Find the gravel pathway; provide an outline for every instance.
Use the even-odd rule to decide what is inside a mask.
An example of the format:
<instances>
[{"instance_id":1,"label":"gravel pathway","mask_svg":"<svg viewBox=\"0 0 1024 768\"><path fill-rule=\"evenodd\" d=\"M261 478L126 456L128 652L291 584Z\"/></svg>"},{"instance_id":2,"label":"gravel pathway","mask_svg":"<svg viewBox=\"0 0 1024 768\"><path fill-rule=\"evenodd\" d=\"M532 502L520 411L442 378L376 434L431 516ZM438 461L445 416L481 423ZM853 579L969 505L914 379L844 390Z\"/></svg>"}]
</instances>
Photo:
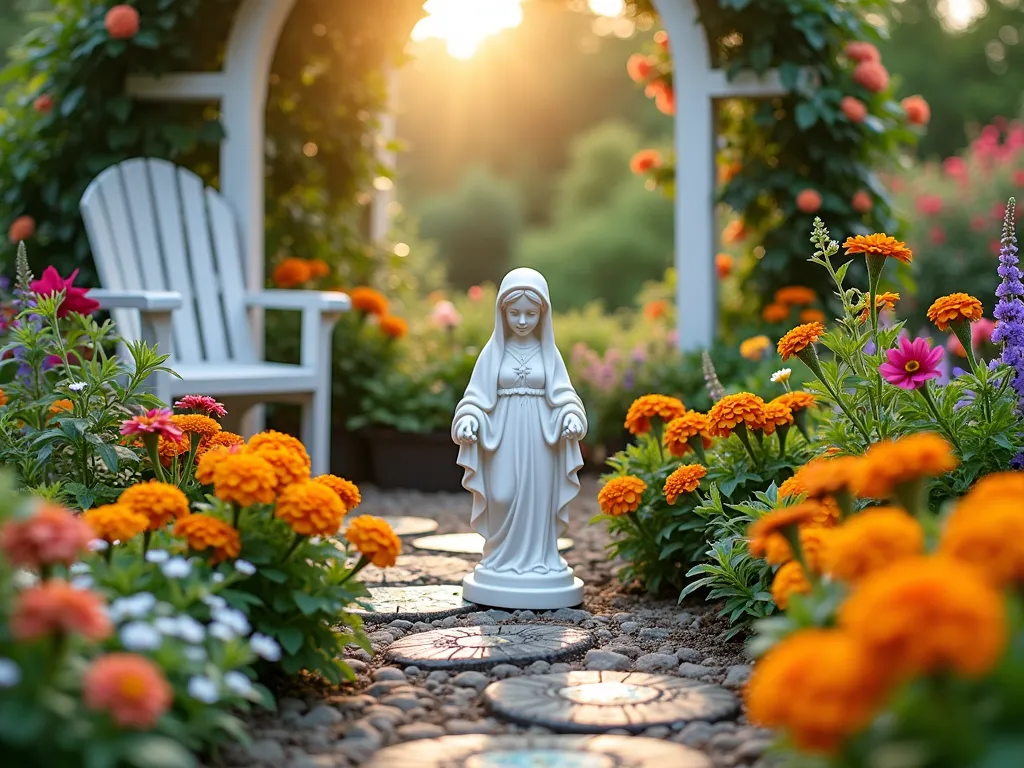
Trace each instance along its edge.
<instances>
[{"instance_id":1,"label":"gravel pathway","mask_svg":"<svg viewBox=\"0 0 1024 768\"><path fill-rule=\"evenodd\" d=\"M515 725L490 715L484 704L483 688L497 680L529 674L555 674L581 670L664 674L719 685L738 694L752 671L741 642L723 642L724 624L708 605L696 601L682 605L625 590L615 576L616 565L605 558L606 534L603 528L586 524L597 511L597 480L586 476L579 498L570 507L570 532L576 547L564 555L585 583L584 608L544 612L487 610L452 616L429 623L395 620L385 624L367 624L375 654L356 649L346 652L358 677L357 683L332 689L300 685L280 702L275 716L255 716L250 723L252 745L228 747L213 766L292 768L353 768L366 764L379 749L406 741L452 735L550 734L544 727ZM524 668L505 663L482 670L429 670L387 664L384 651L400 638L442 627L463 627L541 622L584 629L595 634L595 646L554 664L539 660ZM769 765L762 755L771 740L771 732L748 725L742 712L736 719L713 722L694 721L650 727L640 735L683 744L703 752L718 767ZM359 513L390 516L411 515L438 520L438 534L468 531L469 494L426 494L408 491L383 492L366 487ZM432 583L452 582L450 572ZM467 572L478 558L465 557ZM626 730L612 729L608 733L626 735ZM407 545L404 554L419 554Z\"/></svg>"}]
</instances>

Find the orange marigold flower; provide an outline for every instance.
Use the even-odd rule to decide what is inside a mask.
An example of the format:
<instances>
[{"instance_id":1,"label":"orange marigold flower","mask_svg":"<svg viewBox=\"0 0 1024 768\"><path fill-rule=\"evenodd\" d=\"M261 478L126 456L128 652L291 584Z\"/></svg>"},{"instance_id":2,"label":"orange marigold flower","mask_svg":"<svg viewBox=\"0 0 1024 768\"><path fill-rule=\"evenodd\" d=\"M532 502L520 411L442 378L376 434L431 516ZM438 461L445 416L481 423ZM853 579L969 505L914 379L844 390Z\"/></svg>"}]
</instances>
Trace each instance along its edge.
<instances>
[{"instance_id":1,"label":"orange marigold flower","mask_svg":"<svg viewBox=\"0 0 1024 768\"><path fill-rule=\"evenodd\" d=\"M629 432L635 435L645 434L651 430L651 420L658 419L665 425L686 412L684 404L678 398L657 394L648 394L634 400L627 412L624 425Z\"/></svg>"},{"instance_id":2,"label":"orange marigold flower","mask_svg":"<svg viewBox=\"0 0 1024 768\"><path fill-rule=\"evenodd\" d=\"M1005 602L996 588L985 582L973 567L943 555L904 559L866 576L839 610L839 625L864 641L873 652L875 664L884 664L899 678L950 670L964 676L976 677L987 673L997 664L1005 649L1008 636Z\"/></svg>"},{"instance_id":3,"label":"orange marigold flower","mask_svg":"<svg viewBox=\"0 0 1024 768\"><path fill-rule=\"evenodd\" d=\"M706 414L695 411L689 411L667 423L663 436L663 444L673 456L682 456L693 449L690 443L691 439L698 436L702 439L704 448L709 448L712 442L710 435L710 424Z\"/></svg>"},{"instance_id":4,"label":"orange marigold flower","mask_svg":"<svg viewBox=\"0 0 1024 768\"><path fill-rule=\"evenodd\" d=\"M70 565L75 562L80 554L86 552L94 536L93 531L87 523L63 507L42 501L30 517L9 519L0 531L0 546L12 565L35 569L39 569L56 564Z\"/></svg>"},{"instance_id":5,"label":"orange marigold flower","mask_svg":"<svg viewBox=\"0 0 1024 768\"><path fill-rule=\"evenodd\" d=\"M775 291L774 302L781 304L797 306L812 304L816 298L816 294L814 290L808 287L802 286L786 286Z\"/></svg>"},{"instance_id":6,"label":"orange marigold flower","mask_svg":"<svg viewBox=\"0 0 1024 768\"><path fill-rule=\"evenodd\" d=\"M774 400L765 404L763 411L764 415L764 423L763 430L766 435L773 435L778 427L792 425L795 421L792 409L784 403Z\"/></svg>"},{"instance_id":7,"label":"orange marigold flower","mask_svg":"<svg viewBox=\"0 0 1024 768\"><path fill-rule=\"evenodd\" d=\"M5 406L8 402L8 398L5 392L0 388L0 406Z\"/></svg>"},{"instance_id":8,"label":"orange marigold flower","mask_svg":"<svg viewBox=\"0 0 1024 768\"><path fill-rule=\"evenodd\" d=\"M649 320L657 320L665 316L668 310L668 303L664 300L653 300L644 304L643 311L644 317Z\"/></svg>"},{"instance_id":9,"label":"orange marigold flower","mask_svg":"<svg viewBox=\"0 0 1024 768\"><path fill-rule=\"evenodd\" d=\"M884 292L876 295L875 302L877 308L879 312L895 310L895 303L901 299L900 293L892 292ZM871 317L867 304L869 300L865 299L865 305L859 317L860 323L865 323Z\"/></svg>"},{"instance_id":10,"label":"orange marigold flower","mask_svg":"<svg viewBox=\"0 0 1024 768\"><path fill-rule=\"evenodd\" d=\"M346 511L338 495L326 485L308 479L286 487L279 495L274 515L288 524L296 533L306 536L334 536L338 531Z\"/></svg>"},{"instance_id":11,"label":"orange marigold flower","mask_svg":"<svg viewBox=\"0 0 1024 768\"><path fill-rule=\"evenodd\" d=\"M814 517L819 508L812 502L803 502L791 506L775 509L752 523L748 528L748 547L752 555L756 557L764 557L769 537L782 534L786 531L795 531L802 525L814 523Z\"/></svg>"},{"instance_id":12,"label":"orange marigold flower","mask_svg":"<svg viewBox=\"0 0 1024 768\"><path fill-rule=\"evenodd\" d=\"M209 562L214 565L228 558L237 558L242 550L238 531L229 524L209 514L194 514L177 521L174 527L174 535L186 539L190 548L197 551L209 549L213 552Z\"/></svg>"},{"instance_id":13,"label":"orange marigold flower","mask_svg":"<svg viewBox=\"0 0 1024 768\"><path fill-rule=\"evenodd\" d=\"M220 456L213 450L204 455L201 465L215 456L212 473L214 492L217 498L246 507L258 504L268 504L274 501L278 480L274 467L268 462L256 453L242 452L230 453L230 449L221 449L228 452L227 456Z\"/></svg>"},{"instance_id":14,"label":"orange marigold flower","mask_svg":"<svg viewBox=\"0 0 1024 768\"><path fill-rule=\"evenodd\" d=\"M796 474L786 480L779 486L777 495L779 499L790 498L795 498L806 494L806 490L803 486L798 475Z\"/></svg>"},{"instance_id":15,"label":"orange marigold flower","mask_svg":"<svg viewBox=\"0 0 1024 768\"><path fill-rule=\"evenodd\" d=\"M189 440L185 439L177 440L173 440L160 436L158 442L158 456L163 466L171 466L175 457L181 456L188 453L190 446Z\"/></svg>"},{"instance_id":16,"label":"orange marigold flower","mask_svg":"<svg viewBox=\"0 0 1024 768\"><path fill-rule=\"evenodd\" d=\"M828 538L834 529L807 524L799 527L799 540L802 553L807 566L814 572L822 572L822 554L827 544ZM790 545L786 538L780 534L773 534L766 539L764 559L771 565L782 565L793 560L794 556Z\"/></svg>"},{"instance_id":17,"label":"orange marigold flower","mask_svg":"<svg viewBox=\"0 0 1024 768\"><path fill-rule=\"evenodd\" d=\"M912 262L913 256L911 251L905 243L883 233L876 233L868 235L858 235L847 239L843 245L847 255L862 253L868 256L881 256L895 259L908 264Z\"/></svg>"},{"instance_id":18,"label":"orange marigold flower","mask_svg":"<svg viewBox=\"0 0 1024 768\"><path fill-rule=\"evenodd\" d=\"M757 664L745 692L748 715L751 722L759 726L785 730L797 747L808 752L831 754L840 749L845 740L868 725L881 705L888 690L885 678L879 673L877 660L866 645L850 634L832 629L804 629L782 640Z\"/></svg>"},{"instance_id":19,"label":"orange marigold flower","mask_svg":"<svg viewBox=\"0 0 1024 768\"><path fill-rule=\"evenodd\" d=\"M970 494L960 502L946 521L939 548L940 552L975 567L988 580L1000 588L1024 581L1024 494L1001 498L991 495L983 499L972 499Z\"/></svg>"},{"instance_id":20,"label":"orange marigold flower","mask_svg":"<svg viewBox=\"0 0 1024 768\"><path fill-rule=\"evenodd\" d=\"M734 259L729 253L718 253L715 257L716 274L719 279L725 279L731 274L734 264Z\"/></svg>"},{"instance_id":21,"label":"orange marigold flower","mask_svg":"<svg viewBox=\"0 0 1024 768\"><path fill-rule=\"evenodd\" d=\"M642 149L633 156L630 162L630 168L633 173L641 175L660 167L662 163L661 153L653 149Z\"/></svg>"},{"instance_id":22,"label":"orange marigold flower","mask_svg":"<svg viewBox=\"0 0 1024 768\"><path fill-rule=\"evenodd\" d=\"M815 322L824 323L826 320L826 314L820 310L812 308L808 308L803 310L799 313L798 318L801 323L810 323Z\"/></svg>"},{"instance_id":23,"label":"orange marigold flower","mask_svg":"<svg viewBox=\"0 0 1024 768\"><path fill-rule=\"evenodd\" d=\"M99 506L86 511L83 515L83 519L94 532L95 536L111 544L115 542L126 542L145 531L149 525L149 518L144 514L124 504L119 503Z\"/></svg>"},{"instance_id":24,"label":"orange marigold flower","mask_svg":"<svg viewBox=\"0 0 1024 768\"><path fill-rule=\"evenodd\" d=\"M787 320L790 315L790 309L787 305L775 303L771 303L763 307L761 315L763 320L769 323L780 323Z\"/></svg>"},{"instance_id":25,"label":"orange marigold flower","mask_svg":"<svg viewBox=\"0 0 1024 768\"><path fill-rule=\"evenodd\" d=\"M799 471L800 482L804 493L813 498L821 498L830 497L838 493L850 490L856 482L860 468L860 460L854 457L847 456L831 459L816 458L806 463Z\"/></svg>"},{"instance_id":26,"label":"orange marigold flower","mask_svg":"<svg viewBox=\"0 0 1024 768\"><path fill-rule=\"evenodd\" d=\"M407 321L399 317L388 315L380 318L379 325L382 332L386 336L393 339L401 338L407 335L408 331L408 325Z\"/></svg>"},{"instance_id":27,"label":"orange marigold flower","mask_svg":"<svg viewBox=\"0 0 1024 768\"><path fill-rule=\"evenodd\" d=\"M367 287L357 287L350 292L350 297L353 308L367 314L382 316L386 315L388 310L388 302L384 295L374 289Z\"/></svg>"},{"instance_id":28,"label":"orange marigold flower","mask_svg":"<svg viewBox=\"0 0 1024 768\"><path fill-rule=\"evenodd\" d=\"M748 235L743 221L738 219L728 223L723 231L722 238L726 244L734 244L743 240Z\"/></svg>"},{"instance_id":29,"label":"orange marigold flower","mask_svg":"<svg viewBox=\"0 0 1024 768\"><path fill-rule=\"evenodd\" d=\"M759 335L744 340L740 343L739 348L740 355L745 359L756 362L763 359L772 347L772 343L768 337L764 335Z\"/></svg>"},{"instance_id":30,"label":"orange marigold flower","mask_svg":"<svg viewBox=\"0 0 1024 768\"><path fill-rule=\"evenodd\" d=\"M701 464L681 465L667 478L663 489L668 504L674 504L679 496L696 491L699 487L701 481L707 474L706 468Z\"/></svg>"},{"instance_id":31,"label":"orange marigold flower","mask_svg":"<svg viewBox=\"0 0 1024 768\"><path fill-rule=\"evenodd\" d=\"M190 511L188 498L178 487L167 483L152 480L147 483L140 483L123 491L117 502L145 516L149 521L148 530L154 531L164 527L173 518L181 518L189 515Z\"/></svg>"},{"instance_id":32,"label":"orange marigold flower","mask_svg":"<svg viewBox=\"0 0 1024 768\"><path fill-rule=\"evenodd\" d=\"M802 503L809 505L812 510L811 515L811 524L818 526L831 528L838 524L842 516L841 511L835 499L831 498L825 498L821 499L808 499Z\"/></svg>"},{"instance_id":33,"label":"orange marigold flower","mask_svg":"<svg viewBox=\"0 0 1024 768\"><path fill-rule=\"evenodd\" d=\"M294 288L307 282L312 278L312 271L309 263L305 260L294 257L287 257L274 268L271 278L274 284L283 289Z\"/></svg>"},{"instance_id":34,"label":"orange marigold flower","mask_svg":"<svg viewBox=\"0 0 1024 768\"><path fill-rule=\"evenodd\" d=\"M784 360L798 354L811 345L817 342L825 332L825 326L819 322L812 322L795 327L783 336L778 343L777 350Z\"/></svg>"},{"instance_id":35,"label":"orange marigold flower","mask_svg":"<svg viewBox=\"0 0 1024 768\"><path fill-rule=\"evenodd\" d=\"M8 231L8 238L9 242L15 245L22 241L30 239L35 233L36 229L36 222L33 217L27 215L16 218L11 224Z\"/></svg>"},{"instance_id":36,"label":"orange marigold flower","mask_svg":"<svg viewBox=\"0 0 1024 768\"><path fill-rule=\"evenodd\" d=\"M811 407L815 405L816 399L815 395L804 391L791 391L778 396L772 402L781 403L789 407L795 413Z\"/></svg>"},{"instance_id":37,"label":"orange marigold flower","mask_svg":"<svg viewBox=\"0 0 1024 768\"><path fill-rule=\"evenodd\" d=\"M952 446L942 437L934 433L918 433L893 441L881 441L870 446L859 463L859 469L853 483L853 491L862 498L889 499L897 486L923 478L939 476L955 469L959 462L952 452Z\"/></svg>"},{"instance_id":38,"label":"orange marigold flower","mask_svg":"<svg viewBox=\"0 0 1024 768\"><path fill-rule=\"evenodd\" d=\"M646 483L637 477L627 475L612 478L599 490L598 499L601 510L604 514L615 516L622 516L636 511L642 502L643 496L647 488Z\"/></svg>"},{"instance_id":39,"label":"orange marigold flower","mask_svg":"<svg viewBox=\"0 0 1024 768\"><path fill-rule=\"evenodd\" d=\"M961 292L952 294L936 299L927 310L927 316L940 331L948 331L950 323L960 321L975 322L983 317L983 307L979 299Z\"/></svg>"},{"instance_id":40,"label":"orange marigold flower","mask_svg":"<svg viewBox=\"0 0 1024 768\"><path fill-rule=\"evenodd\" d=\"M812 589L801 565L797 562L791 560L780 567L774 577L771 587L771 593L773 600L780 610L786 610L793 594L809 594Z\"/></svg>"},{"instance_id":41,"label":"orange marigold flower","mask_svg":"<svg viewBox=\"0 0 1024 768\"><path fill-rule=\"evenodd\" d=\"M244 448L240 443L235 445L213 445L203 452L197 461L195 472L196 479L204 485L212 485L214 481L214 471L222 459L230 455L241 453Z\"/></svg>"},{"instance_id":42,"label":"orange marigold flower","mask_svg":"<svg viewBox=\"0 0 1024 768\"><path fill-rule=\"evenodd\" d=\"M68 399L59 399L52 403L49 408L49 414L52 416L64 412L69 412L73 411L74 406L72 401Z\"/></svg>"},{"instance_id":43,"label":"orange marigold flower","mask_svg":"<svg viewBox=\"0 0 1024 768\"><path fill-rule=\"evenodd\" d=\"M221 431L220 423L215 419L205 415L197 414L177 414L171 416L171 422L177 426L186 436L197 435L202 439L209 439ZM187 449L189 443L185 442Z\"/></svg>"},{"instance_id":44,"label":"orange marigold flower","mask_svg":"<svg viewBox=\"0 0 1024 768\"><path fill-rule=\"evenodd\" d=\"M352 519L344 534L346 539L355 546L362 556L368 558L372 564L378 567L390 567L394 565L401 550L401 541L386 521L380 518L367 515L363 515Z\"/></svg>"},{"instance_id":45,"label":"orange marigold flower","mask_svg":"<svg viewBox=\"0 0 1024 768\"><path fill-rule=\"evenodd\" d=\"M291 435L274 430L266 430L251 437L247 445L247 449L258 454L265 449L285 449L290 450L299 455L307 466L311 466L311 460L307 451L301 440Z\"/></svg>"},{"instance_id":46,"label":"orange marigold flower","mask_svg":"<svg viewBox=\"0 0 1024 768\"><path fill-rule=\"evenodd\" d=\"M100 596L90 591L73 588L64 580L50 579L23 591L15 597L10 624L11 633L16 640L31 641L54 634L77 634L89 640L97 641L107 638L111 633L112 626Z\"/></svg>"},{"instance_id":47,"label":"orange marigold flower","mask_svg":"<svg viewBox=\"0 0 1024 768\"><path fill-rule=\"evenodd\" d=\"M116 725L121 728L136 730L149 730L170 708L173 701L173 690L158 665L144 656L128 653L111 653L95 659L85 671L82 681L84 704L91 710L108 712Z\"/></svg>"},{"instance_id":48,"label":"orange marigold flower","mask_svg":"<svg viewBox=\"0 0 1024 768\"><path fill-rule=\"evenodd\" d=\"M224 431L222 430L208 439L203 440L197 448L196 456L200 457L210 450L219 447L244 446L244 437L235 433Z\"/></svg>"},{"instance_id":49,"label":"orange marigold flower","mask_svg":"<svg viewBox=\"0 0 1024 768\"><path fill-rule=\"evenodd\" d=\"M331 265L322 259L313 259L308 261L308 265L310 270L311 276L316 279L327 277L331 274Z\"/></svg>"},{"instance_id":50,"label":"orange marigold flower","mask_svg":"<svg viewBox=\"0 0 1024 768\"><path fill-rule=\"evenodd\" d=\"M313 478L313 480L328 487L338 495L347 513L348 512L358 507L361 502L361 494L357 485L343 478L330 474L325 474Z\"/></svg>"},{"instance_id":51,"label":"orange marigold flower","mask_svg":"<svg viewBox=\"0 0 1024 768\"><path fill-rule=\"evenodd\" d=\"M256 454L273 466L277 477L277 489L279 493L290 485L310 479L310 464L305 461L303 456L287 448L268 448L260 449Z\"/></svg>"},{"instance_id":52,"label":"orange marigold flower","mask_svg":"<svg viewBox=\"0 0 1024 768\"><path fill-rule=\"evenodd\" d=\"M738 426L742 424L751 429L762 429L764 425L764 400L760 397L748 392L726 396L717 402L708 413L710 431L713 436L728 437Z\"/></svg>"},{"instance_id":53,"label":"orange marigold flower","mask_svg":"<svg viewBox=\"0 0 1024 768\"><path fill-rule=\"evenodd\" d=\"M1024 499L1024 471L1006 471L987 475L978 480L967 495L963 497L962 502L978 503L1000 501L1011 501Z\"/></svg>"},{"instance_id":54,"label":"orange marigold flower","mask_svg":"<svg viewBox=\"0 0 1024 768\"><path fill-rule=\"evenodd\" d=\"M902 509L893 507L872 507L850 518L832 531L822 559L825 572L836 579L854 582L898 560L919 555L924 551L924 533L919 523Z\"/></svg>"}]
</instances>

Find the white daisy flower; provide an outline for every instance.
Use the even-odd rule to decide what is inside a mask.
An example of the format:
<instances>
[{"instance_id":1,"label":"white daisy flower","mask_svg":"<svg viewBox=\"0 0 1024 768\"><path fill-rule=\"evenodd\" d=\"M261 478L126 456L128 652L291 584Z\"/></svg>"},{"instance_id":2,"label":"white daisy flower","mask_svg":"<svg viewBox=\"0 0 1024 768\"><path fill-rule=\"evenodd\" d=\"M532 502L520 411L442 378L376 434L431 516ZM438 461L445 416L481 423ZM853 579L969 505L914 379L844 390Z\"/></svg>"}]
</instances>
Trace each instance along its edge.
<instances>
[{"instance_id":1,"label":"white daisy flower","mask_svg":"<svg viewBox=\"0 0 1024 768\"><path fill-rule=\"evenodd\" d=\"M190 562L181 557L174 557L162 565L161 569L164 575L168 578L179 579L187 577L190 574L192 566Z\"/></svg>"},{"instance_id":2,"label":"white daisy flower","mask_svg":"<svg viewBox=\"0 0 1024 768\"><path fill-rule=\"evenodd\" d=\"M253 688L251 680L243 673L236 670L225 672L223 679L225 685L227 689L240 696L246 697L252 694Z\"/></svg>"},{"instance_id":3,"label":"white daisy flower","mask_svg":"<svg viewBox=\"0 0 1024 768\"><path fill-rule=\"evenodd\" d=\"M267 661L276 662L281 659L281 649L278 643L271 637L258 633L254 633L249 640L251 650L259 656Z\"/></svg>"},{"instance_id":4,"label":"white daisy flower","mask_svg":"<svg viewBox=\"0 0 1024 768\"><path fill-rule=\"evenodd\" d=\"M246 576L250 576L256 573L256 566L245 560L236 560L234 564L235 569L240 573Z\"/></svg>"},{"instance_id":5,"label":"white daisy flower","mask_svg":"<svg viewBox=\"0 0 1024 768\"><path fill-rule=\"evenodd\" d=\"M785 383L789 381L793 370L789 368L783 368L771 374L771 381L774 383Z\"/></svg>"},{"instance_id":6,"label":"white daisy flower","mask_svg":"<svg viewBox=\"0 0 1024 768\"><path fill-rule=\"evenodd\" d=\"M208 704L215 703L219 698L219 693L216 685L212 680L207 677L201 676L195 676L190 679L188 683L187 689L189 696L201 702Z\"/></svg>"},{"instance_id":7,"label":"white daisy flower","mask_svg":"<svg viewBox=\"0 0 1024 768\"><path fill-rule=\"evenodd\" d=\"M170 555L166 550L151 550L146 553L145 558L147 562L155 564L161 564L166 562L170 559Z\"/></svg>"},{"instance_id":8,"label":"white daisy flower","mask_svg":"<svg viewBox=\"0 0 1024 768\"><path fill-rule=\"evenodd\" d=\"M21 670L17 663L10 659L6 658L0 658L0 688L10 688L18 685L22 678Z\"/></svg>"},{"instance_id":9,"label":"white daisy flower","mask_svg":"<svg viewBox=\"0 0 1024 768\"><path fill-rule=\"evenodd\" d=\"M139 621L134 621L121 628L120 639L125 649L136 652L141 651L154 650L160 647L163 641L163 637L160 631L152 625Z\"/></svg>"}]
</instances>

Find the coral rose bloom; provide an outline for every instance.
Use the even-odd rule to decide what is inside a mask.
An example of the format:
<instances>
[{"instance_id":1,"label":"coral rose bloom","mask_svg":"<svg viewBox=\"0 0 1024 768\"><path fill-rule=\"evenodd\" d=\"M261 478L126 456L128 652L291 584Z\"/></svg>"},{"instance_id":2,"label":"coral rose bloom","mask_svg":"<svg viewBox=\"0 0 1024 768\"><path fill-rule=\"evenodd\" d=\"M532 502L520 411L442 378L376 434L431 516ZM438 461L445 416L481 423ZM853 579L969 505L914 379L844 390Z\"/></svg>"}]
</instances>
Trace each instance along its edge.
<instances>
[{"instance_id":1,"label":"coral rose bloom","mask_svg":"<svg viewBox=\"0 0 1024 768\"><path fill-rule=\"evenodd\" d=\"M112 7L105 16L105 28L112 39L127 39L133 37L138 33L140 25L139 14L137 10L128 4L122 4Z\"/></svg>"},{"instance_id":2,"label":"coral rose bloom","mask_svg":"<svg viewBox=\"0 0 1024 768\"><path fill-rule=\"evenodd\" d=\"M860 62L855 68L853 72L853 80L869 91L875 93L879 93L886 90L889 84L889 75L886 69L879 61L868 61Z\"/></svg>"},{"instance_id":3,"label":"coral rose bloom","mask_svg":"<svg viewBox=\"0 0 1024 768\"><path fill-rule=\"evenodd\" d=\"M638 83L642 83L648 78L651 73L653 68L650 60L647 56L638 53L630 56L627 62L627 71L631 80Z\"/></svg>"},{"instance_id":4,"label":"coral rose bloom","mask_svg":"<svg viewBox=\"0 0 1024 768\"><path fill-rule=\"evenodd\" d=\"M111 634L111 622L98 595L89 591L74 589L66 581L52 579L22 592L15 598L11 624L11 633L16 640L31 641L52 634L78 634L90 640L103 640Z\"/></svg>"},{"instance_id":5,"label":"coral rose bloom","mask_svg":"<svg viewBox=\"0 0 1024 768\"><path fill-rule=\"evenodd\" d=\"M877 47L870 43L865 41L854 41L847 44L844 51L847 57L852 61L860 63L866 61L880 61L881 57Z\"/></svg>"},{"instance_id":6,"label":"coral rose bloom","mask_svg":"<svg viewBox=\"0 0 1024 768\"><path fill-rule=\"evenodd\" d=\"M631 171L635 174L642 175L653 169L660 167L662 163L661 153L656 150L650 149L642 149L635 154L631 160L630 165Z\"/></svg>"},{"instance_id":7,"label":"coral rose bloom","mask_svg":"<svg viewBox=\"0 0 1024 768\"><path fill-rule=\"evenodd\" d=\"M930 119L930 108L927 102L920 95L915 95L903 99L901 103L907 116L908 122L912 125L924 125L928 123Z\"/></svg>"},{"instance_id":8,"label":"coral rose bloom","mask_svg":"<svg viewBox=\"0 0 1024 768\"><path fill-rule=\"evenodd\" d=\"M821 196L816 190L810 189L804 189L796 196L796 203L797 207L802 213L809 214L817 212L821 208L822 202Z\"/></svg>"},{"instance_id":9,"label":"coral rose bloom","mask_svg":"<svg viewBox=\"0 0 1024 768\"><path fill-rule=\"evenodd\" d=\"M89 542L95 537L92 528L85 522L62 507L43 503L32 517L24 520L10 520L4 525L0 538L0 545L12 564L35 569L54 564L69 565L75 561L80 553L87 551Z\"/></svg>"},{"instance_id":10,"label":"coral rose bloom","mask_svg":"<svg viewBox=\"0 0 1024 768\"><path fill-rule=\"evenodd\" d=\"M851 207L855 212L864 214L870 212L873 207L873 201L869 193L864 190L858 190L853 196L851 200Z\"/></svg>"},{"instance_id":11,"label":"coral rose bloom","mask_svg":"<svg viewBox=\"0 0 1024 768\"><path fill-rule=\"evenodd\" d=\"M860 100L850 96L846 96L841 99L840 104L840 109L848 120L853 123L860 123L867 117L868 111L866 105Z\"/></svg>"},{"instance_id":12,"label":"coral rose bloom","mask_svg":"<svg viewBox=\"0 0 1024 768\"><path fill-rule=\"evenodd\" d=\"M170 707L173 700L173 691L161 670L154 662L140 655L125 653L114 653L98 658L90 664L83 677L83 696L86 706L91 710L108 712L115 723L122 728L142 730L151 728Z\"/></svg>"}]
</instances>

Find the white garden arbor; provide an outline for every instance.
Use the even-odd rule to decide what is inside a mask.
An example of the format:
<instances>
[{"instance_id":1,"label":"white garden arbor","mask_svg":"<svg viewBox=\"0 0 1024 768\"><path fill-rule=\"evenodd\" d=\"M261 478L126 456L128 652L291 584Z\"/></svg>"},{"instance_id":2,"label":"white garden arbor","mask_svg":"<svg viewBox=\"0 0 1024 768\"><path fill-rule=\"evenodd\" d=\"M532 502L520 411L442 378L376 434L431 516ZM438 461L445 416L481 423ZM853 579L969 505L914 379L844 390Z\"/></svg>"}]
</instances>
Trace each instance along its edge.
<instances>
[{"instance_id":1,"label":"white garden arbor","mask_svg":"<svg viewBox=\"0 0 1024 768\"><path fill-rule=\"evenodd\" d=\"M671 43L676 106L675 143L677 183L675 209L678 324L680 345L684 349L707 347L713 340L716 322L716 278L713 259L717 241L714 198L714 99L742 97L762 98L785 93L774 71L763 77L741 76L728 81L723 71L712 68L708 40L699 22L695 0L654 0ZM278 39L296 0L242 0L227 41L222 71L175 73L157 77L129 77L127 87L130 96L151 101L219 101L226 135L220 150L220 190L236 210L248 255L246 274L248 291L261 291L264 279L264 217L265 117L270 69ZM379 243L386 237L388 190L378 190L371 234ZM385 120L384 131L394 131L393 117Z\"/></svg>"}]
</instances>

